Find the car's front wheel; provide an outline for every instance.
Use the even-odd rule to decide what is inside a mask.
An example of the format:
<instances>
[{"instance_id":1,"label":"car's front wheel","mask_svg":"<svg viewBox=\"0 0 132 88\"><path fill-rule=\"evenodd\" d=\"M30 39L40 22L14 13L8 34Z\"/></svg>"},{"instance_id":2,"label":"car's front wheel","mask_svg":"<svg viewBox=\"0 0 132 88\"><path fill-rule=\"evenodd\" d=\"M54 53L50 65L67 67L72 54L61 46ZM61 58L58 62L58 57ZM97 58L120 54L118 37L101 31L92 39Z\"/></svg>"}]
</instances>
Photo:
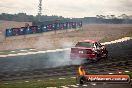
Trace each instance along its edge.
<instances>
[{"instance_id":1,"label":"car's front wheel","mask_svg":"<svg viewBox=\"0 0 132 88\"><path fill-rule=\"evenodd\" d=\"M108 59L108 51L106 51L105 56L105 57L103 58Z\"/></svg>"}]
</instances>

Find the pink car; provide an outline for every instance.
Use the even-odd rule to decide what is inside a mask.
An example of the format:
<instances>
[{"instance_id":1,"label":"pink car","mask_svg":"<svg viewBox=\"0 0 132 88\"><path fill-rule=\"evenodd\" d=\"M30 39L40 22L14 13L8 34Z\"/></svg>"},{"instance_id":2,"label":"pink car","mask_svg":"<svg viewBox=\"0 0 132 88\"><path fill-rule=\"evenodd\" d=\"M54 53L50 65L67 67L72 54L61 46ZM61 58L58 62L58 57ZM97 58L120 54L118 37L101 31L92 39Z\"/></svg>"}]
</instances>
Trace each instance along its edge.
<instances>
[{"instance_id":1,"label":"pink car","mask_svg":"<svg viewBox=\"0 0 132 88\"><path fill-rule=\"evenodd\" d=\"M77 59L88 60L96 61L101 58L107 58L108 54L108 52L104 45L102 45L98 42L91 40L83 40L85 41L80 41L74 46L76 47L71 48L71 51L70 58L73 60Z\"/></svg>"}]
</instances>

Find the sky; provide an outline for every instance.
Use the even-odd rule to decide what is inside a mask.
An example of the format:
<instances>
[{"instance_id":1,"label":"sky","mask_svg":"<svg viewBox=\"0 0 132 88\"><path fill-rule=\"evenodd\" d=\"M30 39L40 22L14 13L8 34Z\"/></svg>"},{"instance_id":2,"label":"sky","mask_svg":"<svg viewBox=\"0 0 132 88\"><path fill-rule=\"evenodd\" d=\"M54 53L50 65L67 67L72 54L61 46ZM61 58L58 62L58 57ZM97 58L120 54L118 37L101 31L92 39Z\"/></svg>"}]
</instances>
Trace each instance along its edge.
<instances>
[{"instance_id":1,"label":"sky","mask_svg":"<svg viewBox=\"0 0 132 88\"><path fill-rule=\"evenodd\" d=\"M113 15L113 14L118 16L119 15L123 14L132 15L132 0L42 0L42 9L43 7L42 14L45 15L55 15L67 17L73 18L75 17L79 18L84 17L92 17L98 15ZM38 8L39 0L0 0L0 13L11 13L9 14L22 13L20 12L26 13L30 15L37 15L38 11Z\"/></svg>"}]
</instances>

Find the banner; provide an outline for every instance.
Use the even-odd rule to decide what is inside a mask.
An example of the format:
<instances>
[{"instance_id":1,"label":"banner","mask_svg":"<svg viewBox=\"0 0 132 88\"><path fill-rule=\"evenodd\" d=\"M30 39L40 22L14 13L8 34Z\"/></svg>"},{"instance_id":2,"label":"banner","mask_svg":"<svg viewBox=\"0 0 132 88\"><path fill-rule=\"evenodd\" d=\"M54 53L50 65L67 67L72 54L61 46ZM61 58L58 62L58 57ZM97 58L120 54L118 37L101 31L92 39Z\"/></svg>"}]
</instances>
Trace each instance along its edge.
<instances>
[{"instance_id":1,"label":"banner","mask_svg":"<svg viewBox=\"0 0 132 88\"><path fill-rule=\"evenodd\" d=\"M51 30L52 25L50 24L47 25L48 30Z\"/></svg>"},{"instance_id":2,"label":"banner","mask_svg":"<svg viewBox=\"0 0 132 88\"><path fill-rule=\"evenodd\" d=\"M37 33L38 31L38 26L30 26L30 28L32 32L33 33Z\"/></svg>"},{"instance_id":3,"label":"banner","mask_svg":"<svg viewBox=\"0 0 132 88\"><path fill-rule=\"evenodd\" d=\"M5 36L8 37L13 35L12 30L12 28L8 29L6 29L6 31Z\"/></svg>"},{"instance_id":4,"label":"banner","mask_svg":"<svg viewBox=\"0 0 132 88\"><path fill-rule=\"evenodd\" d=\"M13 36L19 35L20 28L12 28L13 32Z\"/></svg>"},{"instance_id":5,"label":"banner","mask_svg":"<svg viewBox=\"0 0 132 88\"><path fill-rule=\"evenodd\" d=\"M26 33L27 34L32 34L32 31L30 27L25 27Z\"/></svg>"},{"instance_id":6,"label":"banner","mask_svg":"<svg viewBox=\"0 0 132 88\"><path fill-rule=\"evenodd\" d=\"M60 23L60 29L64 29L64 23Z\"/></svg>"},{"instance_id":7,"label":"banner","mask_svg":"<svg viewBox=\"0 0 132 88\"><path fill-rule=\"evenodd\" d=\"M48 29L47 25L42 25L41 28L42 32L47 32L48 30Z\"/></svg>"},{"instance_id":8,"label":"banner","mask_svg":"<svg viewBox=\"0 0 132 88\"><path fill-rule=\"evenodd\" d=\"M24 27L21 27L19 33L19 35L24 35L25 34L25 30Z\"/></svg>"},{"instance_id":9,"label":"banner","mask_svg":"<svg viewBox=\"0 0 132 88\"><path fill-rule=\"evenodd\" d=\"M65 22L61 23L57 22L48 24L44 25L46 24L42 24L39 26L30 26L18 28L14 28L6 29L5 34L6 37L11 36L21 35L37 33L45 32L57 30L66 29L74 29L82 27L82 21L80 22Z\"/></svg>"}]
</instances>

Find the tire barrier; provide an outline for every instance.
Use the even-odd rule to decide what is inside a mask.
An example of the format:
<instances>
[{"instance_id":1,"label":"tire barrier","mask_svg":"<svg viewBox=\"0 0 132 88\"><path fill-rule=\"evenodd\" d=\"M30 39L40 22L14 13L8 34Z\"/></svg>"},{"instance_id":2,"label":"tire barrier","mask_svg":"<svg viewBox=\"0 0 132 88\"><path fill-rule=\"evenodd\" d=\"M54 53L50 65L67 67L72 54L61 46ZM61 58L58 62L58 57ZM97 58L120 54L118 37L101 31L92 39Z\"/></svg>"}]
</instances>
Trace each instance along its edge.
<instances>
[{"instance_id":1,"label":"tire barrier","mask_svg":"<svg viewBox=\"0 0 132 88\"><path fill-rule=\"evenodd\" d=\"M47 25L43 24L39 26L31 26L27 27L15 28L10 28L6 29L5 34L6 37L14 36L23 35L33 34L37 33L41 33L46 32L59 30L70 29L75 29L83 27L82 26L82 22L67 22L63 23L59 23L45 24Z\"/></svg>"}]
</instances>

